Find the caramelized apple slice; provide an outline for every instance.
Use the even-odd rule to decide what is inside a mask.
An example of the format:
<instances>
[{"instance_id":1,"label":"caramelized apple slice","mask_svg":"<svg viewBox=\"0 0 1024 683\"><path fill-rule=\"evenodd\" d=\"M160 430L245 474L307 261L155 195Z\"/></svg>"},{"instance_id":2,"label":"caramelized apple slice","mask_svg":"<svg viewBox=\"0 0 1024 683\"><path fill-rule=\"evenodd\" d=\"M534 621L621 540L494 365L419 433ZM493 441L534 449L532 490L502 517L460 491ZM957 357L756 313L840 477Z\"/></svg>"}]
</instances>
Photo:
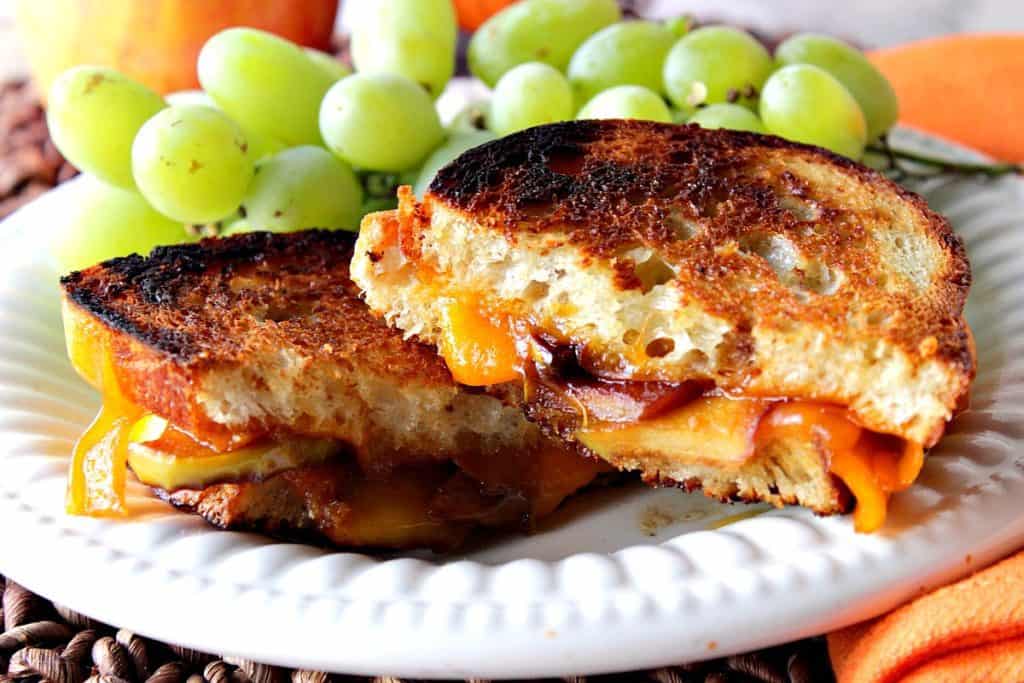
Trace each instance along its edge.
<instances>
[{"instance_id":1,"label":"caramelized apple slice","mask_svg":"<svg viewBox=\"0 0 1024 683\"><path fill-rule=\"evenodd\" d=\"M722 397L704 397L692 401L659 417L627 425L608 425L580 430L576 435L581 442L597 454L614 462L624 457L653 454L721 467L739 466L753 454L755 445L754 437L761 418L771 405L768 401L756 399L734 399Z\"/></svg>"},{"instance_id":2,"label":"caramelized apple slice","mask_svg":"<svg viewBox=\"0 0 1024 683\"><path fill-rule=\"evenodd\" d=\"M279 442L266 442L226 453L217 453L198 446L188 455L163 450L154 446L159 440L149 444L134 442L128 445L128 463L139 479L148 485L169 491L190 488L199 489L214 483L230 481L260 480L287 469L325 461L341 452L340 441L305 438L295 438Z\"/></svg>"}]
</instances>

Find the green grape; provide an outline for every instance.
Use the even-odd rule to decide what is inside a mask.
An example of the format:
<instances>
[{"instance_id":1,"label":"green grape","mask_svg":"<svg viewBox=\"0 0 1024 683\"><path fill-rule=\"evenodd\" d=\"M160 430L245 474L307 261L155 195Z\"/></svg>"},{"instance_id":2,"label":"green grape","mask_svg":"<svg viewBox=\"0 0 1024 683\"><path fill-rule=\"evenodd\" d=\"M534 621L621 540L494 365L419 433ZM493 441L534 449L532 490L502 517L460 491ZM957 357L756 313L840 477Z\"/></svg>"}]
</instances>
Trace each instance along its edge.
<instances>
[{"instance_id":1,"label":"green grape","mask_svg":"<svg viewBox=\"0 0 1024 683\"><path fill-rule=\"evenodd\" d=\"M516 66L501 77L495 88L491 106L490 127L497 135L502 136L533 126L571 119L574 109L572 91L567 79L556 69L544 63L534 62Z\"/></svg>"},{"instance_id":2,"label":"green grape","mask_svg":"<svg viewBox=\"0 0 1024 683\"><path fill-rule=\"evenodd\" d=\"M249 155L252 160L257 161L266 158L286 149L287 147L283 142L255 133L247 132L243 130L243 134L249 143Z\"/></svg>"},{"instance_id":3,"label":"green grape","mask_svg":"<svg viewBox=\"0 0 1024 683\"><path fill-rule=\"evenodd\" d=\"M535 61L544 62L564 72L574 52L590 36L599 30L618 21L622 15L616 0L523 0L507 7L486 21L474 34L468 46L467 58L471 72L492 88L507 71L520 64Z\"/></svg>"},{"instance_id":4,"label":"green grape","mask_svg":"<svg viewBox=\"0 0 1024 683\"><path fill-rule=\"evenodd\" d=\"M788 39L778 46L775 53L777 61L782 65L795 64L812 64L825 70L838 80L856 99L866 117L868 139L874 139L886 131L896 122L898 115L898 99L889 81L862 53L849 45L831 37L813 34L799 34Z\"/></svg>"},{"instance_id":5,"label":"green grape","mask_svg":"<svg viewBox=\"0 0 1024 683\"><path fill-rule=\"evenodd\" d=\"M425 87L433 97L438 97L454 73L457 31L455 11L451 0L376 0L359 3L354 16L351 34L351 55L357 71L366 73L383 72L399 74Z\"/></svg>"},{"instance_id":6,"label":"green grape","mask_svg":"<svg viewBox=\"0 0 1024 683\"><path fill-rule=\"evenodd\" d=\"M255 176L242 203L245 219L253 229L277 232L287 232L310 228L357 230L363 193L355 174L349 166L322 148L313 146L300 146L283 151L258 163L255 170Z\"/></svg>"},{"instance_id":7,"label":"green grape","mask_svg":"<svg viewBox=\"0 0 1024 683\"><path fill-rule=\"evenodd\" d=\"M761 95L760 110L761 118L768 131L783 138L819 146L853 159L858 159L862 155L867 138L865 118L856 101L840 82L823 69L812 65L799 64L786 66L775 72L764 85Z\"/></svg>"},{"instance_id":8,"label":"green grape","mask_svg":"<svg viewBox=\"0 0 1024 683\"><path fill-rule=\"evenodd\" d=\"M154 246L193 241L182 224L165 217L150 207L138 193L108 185L92 177L85 176L68 188L64 206L51 248L51 254L62 272L82 269L106 259L136 253L147 254Z\"/></svg>"},{"instance_id":9,"label":"green grape","mask_svg":"<svg viewBox=\"0 0 1024 683\"><path fill-rule=\"evenodd\" d=\"M237 210L253 176L253 164L244 135L237 125L219 110L201 105L181 105L164 109L144 124L137 135L132 148L132 170L140 192L159 211L176 220L198 224L216 221Z\"/></svg>"},{"instance_id":10,"label":"green grape","mask_svg":"<svg viewBox=\"0 0 1024 683\"><path fill-rule=\"evenodd\" d=\"M668 123L672 122L672 116L667 105L660 95L645 87L633 85L621 85L604 91L592 98L580 111L577 118L582 119L605 119L612 118L648 120Z\"/></svg>"},{"instance_id":11,"label":"green grape","mask_svg":"<svg viewBox=\"0 0 1024 683\"><path fill-rule=\"evenodd\" d=\"M434 150L424 163L414 184L414 190L417 196L422 198L437 172L463 153L468 150L495 139L495 135L487 131L474 130L455 133L441 146Z\"/></svg>"},{"instance_id":12,"label":"green grape","mask_svg":"<svg viewBox=\"0 0 1024 683\"><path fill-rule=\"evenodd\" d=\"M891 168L892 160L887 154L881 151L874 151L870 149L866 149L860 161L864 165L881 172L885 172Z\"/></svg>"},{"instance_id":13,"label":"green grape","mask_svg":"<svg viewBox=\"0 0 1024 683\"><path fill-rule=\"evenodd\" d=\"M252 159L259 160L285 149L286 145L278 140L248 130L242 129L249 146L249 154ZM201 105L220 109L215 101L205 92L201 90L190 90L173 93L166 96L167 103L172 106L183 105Z\"/></svg>"},{"instance_id":14,"label":"green grape","mask_svg":"<svg viewBox=\"0 0 1024 683\"><path fill-rule=\"evenodd\" d=\"M763 134L767 132L759 117L744 106L726 103L718 103L701 108L686 122L697 124L706 129L717 129L722 128Z\"/></svg>"},{"instance_id":15,"label":"green grape","mask_svg":"<svg viewBox=\"0 0 1024 683\"><path fill-rule=\"evenodd\" d=\"M200 52L197 68L201 84L223 111L247 130L270 139L279 140L287 146L321 143L317 121L319 107L324 95L335 81L334 76L314 61L298 46L272 34L249 28L232 28L220 32L208 40Z\"/></svg>"},{"instance_id":16,"label":"green grape","mask_svg":"<svg viewBox=\"0 0 1024 683\"><path fill-rule=\"evenodd\" d=\"M344 63L330 54L311 48L305 48L304 50L308 57L330 77L333 83L351 74L352 70Z\"/></svg>"},{"instance_id":17,"label":"green grape","mask_svg":"<svg viewBox=\"0 0 1024 683\"><path fill-rule=\"evenodd\" d=\"M131 146L137 131L148 119L166 106L162 98L147 87L111 69L91 66L79 66L66 71L53 83L48 96L47 121L50 133L58 149L73 165L116 186L129 189L135 188L131 171Z\"/></svg>"},{"instance_id":18,"label":"green grape","mask_svg":"<svg viewBox=\"0 0 1024 683\"><path fill-rule=\"evenodd\" d=\"M215 236L222 234L226 227L231 225L243 219L242 210L240 206L239 209L215 221L202 224L194 224L190 225L191 231L202 237Z\"/></svg>"},{"instance_id":19,"label":"green grape","mask_svg":"<svg viewBox=\"0 0 1024 683\"><path fill-rule=\"evenodd\" d=\"M419 168L407 170L399 173L389 172L361 171L358 175L363 188L365 196L369 199L382 197L389 199L395 198L399 187L406 185L413 186L419 175Z\"/></svg>"},{"instance_id":20,"label":"green grape","mask_svg":"<svg viewBox=\"0 0 1024 683\"><path fill-rule=\"evenodd\" d=\"M358 168L379 171L403 171L417 166L444 138L444 131L432 100L425 90L413 81L399 75L380 73L369 74L357 73L338 82L324 97L319 116L321 133L329 149L341 159Z\"/></svg>"},{"instance_id":21,"label":"green grape","mask_svg":"<svg viewBox=\"0 0 1024 683\"><path fill-rule=\"evenodd\" d=\"M663 72L664 87L675 107L691 111L698 105L725 102L734 102L752 107L756 101L756 91L762 86L774 67L770 54L755 38L741 30L724 26L709 26L694 31L681 38L671 49L665 61Z\"/></svg>"},{"instance_id":22,"label":"green grape","mask_svg":"<svg viewBox=\"0 0 1024 683\"><path fill-rule=\"evenodd\" d=\"M614 24L590 36L573 55L568 67L568 76L578 105L588 102L599 93L617 85L639 85L656 92L662 92L662 67L666 56L676 39L672 33L664 24L648 21L630 21Z\"/></svg>"}]
</instances>

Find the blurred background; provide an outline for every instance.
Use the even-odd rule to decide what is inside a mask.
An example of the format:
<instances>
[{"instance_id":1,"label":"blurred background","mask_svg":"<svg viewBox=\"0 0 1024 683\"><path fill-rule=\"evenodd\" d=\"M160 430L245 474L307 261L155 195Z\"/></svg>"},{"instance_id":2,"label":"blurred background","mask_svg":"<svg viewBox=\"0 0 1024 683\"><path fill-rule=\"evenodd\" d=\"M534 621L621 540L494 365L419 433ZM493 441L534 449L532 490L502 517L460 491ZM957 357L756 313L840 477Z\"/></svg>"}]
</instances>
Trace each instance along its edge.
<instances>
[{"instance_id":1,"label":"blurred background","mask_svg":"<svg viewBox=\"0 0 1024 683\"><path fill-rule=\"evenodd\" d=\"M85 63L113 67L163 93L197 88L195 57L206 38L229 26L249 26L271 31L302 45L330 52L347 61L346 30L356 14L376 0L135 0L0 0L0 218L76 173L49 140L40 99L55 76L72 65ZM1024 107L1024 92L1012 87L1024 79L1024 3L1020 0L743 0L620 0L626 15L659 19L691 15L698 24L727 23L749 30L770 47L791 34L810 31L830 34L864 50L895 87L901 108L900 123L951 138L999 159L1020 160L1024 131L991 124L1019 119ZM453 0L461 27L460 47L464 48L473 29L512 0ZM487 97L482 83L456 80L437 105L443 120L448 120L469 101ZM935 107L937 100L960 102L971 106ZM459 58L457 74L467 74L464 56Z\"/></svg>"},{"instance_id":2,"label":"blurred background","mask_svg":"<svg viewBox=\"0 0 1024 683\"><path fill-rule=\"evenodd\" d=\"M866 48L884 47L941 35L960 33L1024 31L1024 3L1017 0L860 0L853 2L830 0L631 0L622 3L642 14L654 17L672 16L681 13L691 13L703 21L723 21L740 24L769 35L811 30L835 34ZM0 0L0 78L25 72L26 62L14 30L15 0ZM351 0L343 4L336 23L340 32L357 3L374 0ZM278 0L261 0L265 3L295 7L301 3ZM73 4L102 6L102 2L87 0L69 0ZM468 0L464 4L490 5L489 0ZM133 0L157 5L159 0Z\"/></svg>"},{"instance_id":3,"label":"blurred background","mask_svg":"<svg viewBox=\"0 0 1024 683\"><path fill-rule=\"evenodd\" d=\"M670 15L681 11L691 13L699 18L741 24L768 34L782 34L799 31L819 31L836 35L856 43L864 48L884 47L946 34L988 32L1008 32L1024 30L1024 3L1017 0L859 0L852 2L833 0L640 0L634 4L653 16Z\"/></svg>"}]
</instances>

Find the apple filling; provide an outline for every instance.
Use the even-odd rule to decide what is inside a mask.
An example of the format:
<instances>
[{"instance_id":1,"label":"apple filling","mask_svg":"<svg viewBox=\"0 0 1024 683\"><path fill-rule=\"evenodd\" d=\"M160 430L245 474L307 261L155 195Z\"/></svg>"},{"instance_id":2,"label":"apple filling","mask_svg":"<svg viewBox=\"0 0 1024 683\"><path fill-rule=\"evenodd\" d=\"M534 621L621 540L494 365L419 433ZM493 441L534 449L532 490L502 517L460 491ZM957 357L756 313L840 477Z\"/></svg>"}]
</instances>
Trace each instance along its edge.
<instances>
[{"instance_id":1,"label":"apple filling","mask_svg":"<svg viewBox=\"0 0 1024 683\"><path fill-rule=\"evenodd\" d=\"M381 467L382 475L364 472L356 456L343 441L294 435L275 437L253 433L235 434L226 429L197 437L134 404L120 389L112 353L100 337L83 326L68 335L69 354L76 369L102 392L102 406L96 418L75 445L69 475L65 509L71 514L95 516L122 516L129 513L125 495L129 467L143 483L169 493L200 490L214 484L263 481L276 476L288 476L295 486L308 488L310 500L320 495L322 505L342 504L346 507L345 526L333 535L348 542L391 545L402 528L441 524L517 525L551 513L564 499L610 468L600 461L584 458L547 439L511 454L460 452L454 459L416 467ZM362 524L355 537L350 524Z\"/></svg>"},{"instance_id":2,"label":"apple filling","mask_svg":"<svg viewBox=\"0 0 1024 683\"><path fill-rule=\"evenodd\" d=\"M575 439L600 456L613 460L612 453L668 452L721 469L738 468L757 454L759 447L777 438L794 438L816 444L826 455L829 472L843 483L856 500L854 520L857 531L872 532L884 524L889 496L912 485L922 467L924 455L921 445L871 431L859 424L849 411L840 406L800 399L771 399L726 395L709 383L693 382L678 383L607 380L588 375L577 363L564 363L559 348L540 342L528 332L529 326L487 309L472 297L451 298L444 303L440 352L458 382L478 387L517 380L522 381L528 401L557 407L546 414L556 431ZM560 412L566 416L563 424L549 416Z\"/></svg>"}]
</instances>

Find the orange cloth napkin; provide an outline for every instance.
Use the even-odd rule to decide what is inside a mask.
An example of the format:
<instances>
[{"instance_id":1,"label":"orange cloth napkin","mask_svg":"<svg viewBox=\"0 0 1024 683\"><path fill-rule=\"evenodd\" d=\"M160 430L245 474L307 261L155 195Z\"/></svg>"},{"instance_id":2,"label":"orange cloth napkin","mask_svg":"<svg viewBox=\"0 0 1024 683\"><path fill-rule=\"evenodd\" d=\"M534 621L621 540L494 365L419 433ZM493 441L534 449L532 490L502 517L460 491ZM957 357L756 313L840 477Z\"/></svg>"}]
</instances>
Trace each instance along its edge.
<instances>
[{"instance_id":1,"label":"orange cloth napkin","mask_svg":"<svg viewBox=\"0 0 1024 683\"><path fill-rule=\"evenodd\" d=\"M1024 34L978 34L938 38L872 52L868 57L888 77L899 97L901 123L954 140L1006 161L1024 161Z\"/></svg>"},{"instance_id":2,"label":"orange cloth napkin","mask_svg":"<svg viewBox=\"0 0 1024 683\"><path fill-rule=\"evenodd\" d=\"M853 626L828 635L829 650L839 683L926 683L1005 682L1024 681L1024 553L1020 553L959 582L938 589L878 619Z\"/></svg>"},{"instance_id":3,"label":"orange cloth napkin","mask_svg":"<svg viewBox=\"0 0 1024 683\"><path fill-rule=\"evenodd\" d=\"M953 585L940 588L880 618L828 635L829 650L839 683L903 683L1024 682L1024 551ZM946 137L1005 160L1024 161L1024 35L972 35L941 38L874 52L869 56L893 84L901 103L901 123Z\"/></svg>"}]
</instances>

